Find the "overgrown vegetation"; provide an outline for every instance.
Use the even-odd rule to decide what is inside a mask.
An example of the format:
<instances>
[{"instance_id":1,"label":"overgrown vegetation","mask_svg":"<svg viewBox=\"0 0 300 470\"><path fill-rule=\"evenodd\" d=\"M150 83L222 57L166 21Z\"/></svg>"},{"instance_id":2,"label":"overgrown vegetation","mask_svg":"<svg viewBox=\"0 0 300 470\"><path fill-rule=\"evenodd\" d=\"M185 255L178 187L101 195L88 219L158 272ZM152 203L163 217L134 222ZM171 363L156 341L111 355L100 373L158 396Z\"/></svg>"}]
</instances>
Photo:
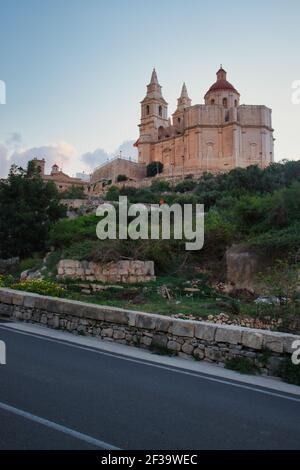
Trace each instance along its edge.
<instances>
[{"instance_id":1,"label":"overgrown vegetation","mask_svg":"<svg viewBox=\"0 0 300 470\"><path fill-rule=\"evenodd\" d=\"M53 297L64 297L65 293L65 289L58 284L50 281L44 280L28 280L12 283L9 286L10 288L23 291L30 292Z\"/></svg>"},{"instance_id":2,"label":"overgrown vegetation","mask_svg":"<svg viewBox=\"0 0 300 470\"><path fill-rule=\"evenodd\" d=\"M203 316L225 313L233 318L251 317L264 325L289 331L291 321L300 317L298 249L300 244L300 162L284 162L274 164L263 170L255 166L244 169L236 169L226 174L215 175L205 174L198 180L187 178L177 184L155 177L148 188L135 188L127 186L124 180L124 187L110 186L106 196L107 201L118 201L119 195L126 195L130 203L192 203L205 204L205 243L202 251L186 252L183 240L98 240L96 236L96 226L100 219L95 215L80 216L73 219L61 218L65 211L59 204L59 197L56 190L45 185L31 167L27 172L13 167L7 183L0 184L0 206L4 208L0 215L0 241L5 257L20 254L21 258L20 270L39 269L46 251L53 247L53 251L47 260L43 275L51 280L55 279L57 262L62 258L106 262L127 259L154 260L157 279L154 284L136 286L137 291L131 291L131 286L125 287L122 294L117 290L92 293L88 296L72 283L68 284L65 294L77 299L132 308L143 306L143 310L167 314ZM248 299L238 292L235 299L213 287L225 279L225 250L234 243L242 243L263 254L271 268L263 273L263 294L277 299L275 304L255 304L253 298ZM192 280L199 281L197 288L191 295L184 290ZM172 298L163 297L159 291L163 283L169 290Z\"/></svg>"},{"instance_id":3,"label":"overgrown vegetation","mask_svg":"<svg viewBox=\"0 0 300 470\"><path fill-rule=\"evenodd\" d=\"M288 357L283 360L279 367L278 371L278 375L286 382L291 384L298 385L300 386L300 366L298 365L293 364L290 357Z\"/></svg>"},{"instance_id":4,"label":"overgrown vegetation","mask_svg":"<svg viewBox=\"0 0 300 470\"><path fill-rule=\"evenodd\" d=\"M63 199L84 199L87 197L84 191L84 187L82 186L74 186L74 185L60 193L59 194L60 198Z\"/></svg>"},{"instance_id":5,"label":"overgrown vegetation","mask_svg":"<svg viewBox=\"0 0 300 470\"><path fill-rule=\"evenodd\" d=\"M59 202L59 195L55 185L51 182L44 182L37 171L29 163L27 171L12 165L7 181L0 183L0 257L7 258L14 256L19 256L23 257L30 256L32 253L45 250L51 225L65 214L65 208Z\"/></svg>"},{"instance_id":6,"label":"overgrown vegetation","mask_svg":"<svg viewBox=\"0 0 300 470\"><path fill-rule=\"evenodd\" d=\"M147 177L153 177L157 175L158 174L162 173L163 169L163 165L161 162L157 161L158 162L152 162L147 165L146 174L147 172Z\"/></svg>"},{"instance_id":7,"label":"overgrown vegetation","mask_svg":"<svg viewBox=\"0 0 300 470\"><path fill-rule=\"evenodd\" d=\"M257 373L258 369L252 360L246 357L233 357L231 358L226 360L225 365L226 368L235 371L239 372L242 374L253 374Z\"/></svg>"}]
</instances>

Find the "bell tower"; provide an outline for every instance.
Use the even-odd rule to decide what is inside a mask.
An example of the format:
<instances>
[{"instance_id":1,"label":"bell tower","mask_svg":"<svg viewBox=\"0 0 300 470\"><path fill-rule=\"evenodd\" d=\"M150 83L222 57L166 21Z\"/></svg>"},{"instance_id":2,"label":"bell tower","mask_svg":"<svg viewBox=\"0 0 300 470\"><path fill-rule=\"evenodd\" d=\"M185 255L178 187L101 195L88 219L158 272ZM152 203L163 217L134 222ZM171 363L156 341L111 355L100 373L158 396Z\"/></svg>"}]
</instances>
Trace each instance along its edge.
<instances>
[{"instance_id":1,"label":"bell tower","mask_svg":"<svg viewBox=\"0 0 300 470\"><path fill-rule=\"evenodd\" d=\"M187 88L185 83L183 83L181 94L177 101L178 101L177 108L175 112L174 114L173 112L173 124L176 128L178 130L182 131L184 127L184 113L185 109L191 106L192 102L188 95Z\"/></svg>"},{"instance_id":2,"label":"bell tower","mask_svg":"<svg viewBox=\"0 0 300 470\"><path fill-rule=\"evenodd\" d=\"M168 104L162 96L161 86L158 81L156 70L154 68L153 70L150 83L147 86L147 93L141 104L141 121L139 126L140 130L140 135L138 143L139 155L139 162L147 164L151 162L150 147L152 142L158 142L159 129L164 128L169 126L168 113Z\"/></svg>"}]
</instances>

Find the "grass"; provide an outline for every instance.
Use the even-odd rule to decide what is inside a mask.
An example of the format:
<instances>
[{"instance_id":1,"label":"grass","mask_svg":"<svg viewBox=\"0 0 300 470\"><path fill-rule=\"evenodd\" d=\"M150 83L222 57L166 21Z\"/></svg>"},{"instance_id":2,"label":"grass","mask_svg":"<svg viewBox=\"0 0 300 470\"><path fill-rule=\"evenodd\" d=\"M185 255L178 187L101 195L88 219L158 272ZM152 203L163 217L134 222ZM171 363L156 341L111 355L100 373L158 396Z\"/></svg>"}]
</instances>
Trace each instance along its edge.
<instances>
[{"instance_id":1,"label":"grass","mask_svg":"<svg viewBox=\"0 0 300 470\"><path fill-rule=\"evenodd\" d=\"M144 311L150 313L155 313L163 315L169 315L182 314L186 315L190 314L200 318L211 314L212 315L222 312L220 308L207 308L207 299L184 299L179 303L175 300L169 300L162 298L159 294L153 295L142 303L136 304L131 300L118 299L117 297L120 291L107 290L103 293L91 294L90 295L79 292L67 292L67 297L70 299L104 305L118 307L130 310Z\"/></svg>"},{"instance_id":2,"label":"grass","mask_svg":"<svg viewBox=\"0 0 300 470\"><path fill-rule=\"evenodd\" d=\"M248 358L244 357L232 357L234 358L227 359L225 363L225 368L235 371L239 372L242 374L255 374L258 372L258 368L257 368L252 360Z\"/></svg>"},{"instance_id":3,"label":"grass","mask_svg":"<svg viewBox=\"0 0 300 470\"><path fill-rule=\"evenodd\" d=\"M140 310L151 313L157 313L163 315L192 315L199 318L221 313L222 309L214 304L216 300L216 293L209 287L203 279L199 278L199 291L192 294L184 291L184 288L190 286L189 282L181 278L161 277L154 281L145 284L125 285L121 285L124 289L115 288L111 288L97 292L92 292L88 294L81 292L82 288L78 286L78 282L68 280L64 285L67 297L71 299L98 304L118 307L133 310ZM160 292L162 286L167 286L171 297L170 299L162 296ZM80 286L89 285L89 283L79 282Z\"/></svg>"},{"instance_id":4,"label":"grass","mask_svg":"<svg viewBox=\"0 0 300 470\"><path fill-rule=\"evenodd\" d=\"M292 363L292 361L290 357L284 359L280 365L278 370L278 374L285 382L296 385L300 386L300 365L296 365Z\"/></svg>"}]
</instances>

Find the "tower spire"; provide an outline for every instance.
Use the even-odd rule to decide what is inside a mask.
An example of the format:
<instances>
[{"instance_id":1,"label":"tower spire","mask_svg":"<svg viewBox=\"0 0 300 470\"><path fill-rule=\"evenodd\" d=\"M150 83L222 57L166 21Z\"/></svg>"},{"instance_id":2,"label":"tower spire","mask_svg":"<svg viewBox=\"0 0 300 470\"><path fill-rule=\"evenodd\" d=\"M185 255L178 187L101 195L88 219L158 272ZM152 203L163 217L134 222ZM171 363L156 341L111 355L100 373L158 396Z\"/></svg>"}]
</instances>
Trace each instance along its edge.
<instances>
[{"instance_id":1,"label":"tower spire","mask_svg":"<svg viewBox=\"0 0 300 470\"><path fill-rule=\"evenodd\" d=\"M160 98L163 99L161 88L162 90L162 88L158 81L157 73L155 68L154 67L151 75L151 79L149 85L147 85L147 95L145 95L149 98L158 99Z\"/></svg>"},{"instance_id":2,"label":"tower spire","mask_svg":"<svg viewBox=\"0 0 300 470\"><path fill-rule=\"evenodd\" d=\"M188 98L188 94L187 89L185 82L184 81L182 88L181 94L181 98Z\"/></svg>"},{"instance_id":3,"label":"tower spire","mask_svg":"<svg viewBox=\"0 0 300 470\"><path fill-rule=\"evenodd\" d=\"M187 89L185 82L184 81L182 88L180 98L178 98L178 104L177 109L180 110L181 110L187 107L191 106L191 100L189 97Z\"/></svg>"},{"instance_id":4,"label":"tower spire","mask_svg":"<svg viewBox=\"0 0 300 470\"><path fill-rule=\"evenodd\" d=\"M152 72L150 84L152 84L153 86L153 84L157 85L159 84L158 81L156 70L154 67Z\"/></svg>"}]
</instances>

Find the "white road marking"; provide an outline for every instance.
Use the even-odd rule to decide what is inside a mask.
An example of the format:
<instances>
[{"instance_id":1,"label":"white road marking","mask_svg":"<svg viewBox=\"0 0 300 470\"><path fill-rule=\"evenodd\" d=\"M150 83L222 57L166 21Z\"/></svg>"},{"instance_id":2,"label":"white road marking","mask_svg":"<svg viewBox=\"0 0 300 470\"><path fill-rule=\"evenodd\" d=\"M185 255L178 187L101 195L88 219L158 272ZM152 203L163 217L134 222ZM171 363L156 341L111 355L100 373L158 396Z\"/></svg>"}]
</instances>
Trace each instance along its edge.
<instances>
[{"instance_id":1,"label":"white road marking","mask_svg":"<svg viewBox=\"0 0 300 470\"><path fill-rule=\"evenodd\" d=\"M106 450L120 450L120 449L112 445L72 429L49 420L43 418L9 405L5 403L0 402L0 409L14 414L47 427L68 435L74 438L85 442L101 449Z\"/></svg>"},{"instance_id":2,"label":"white road marking","mask_svg":"<svg viewBox=\"0 0 300 470\"><path fill-rule=\"evenodd\" d=\"M83 350L97 354L112 357L116 359L120 359L125 361L156 368L170 371L174 373L178 373L217 383L220 383L225 385L248 390L258 393L284 399L291 401L300 403L300 398L289 395L273 392L268 389L259 388L254 386L242 384L241 383L215 377L205 375L200 372L196 373L173 367L154 363L140 359L131 358L117 353L113 353L79 345L62 340L60 340L17 330L1 325L0 328L10 332L32 337L39 340L44 340L55 343L61 344L68 347Z\"/></svg>"}]
</instances>

